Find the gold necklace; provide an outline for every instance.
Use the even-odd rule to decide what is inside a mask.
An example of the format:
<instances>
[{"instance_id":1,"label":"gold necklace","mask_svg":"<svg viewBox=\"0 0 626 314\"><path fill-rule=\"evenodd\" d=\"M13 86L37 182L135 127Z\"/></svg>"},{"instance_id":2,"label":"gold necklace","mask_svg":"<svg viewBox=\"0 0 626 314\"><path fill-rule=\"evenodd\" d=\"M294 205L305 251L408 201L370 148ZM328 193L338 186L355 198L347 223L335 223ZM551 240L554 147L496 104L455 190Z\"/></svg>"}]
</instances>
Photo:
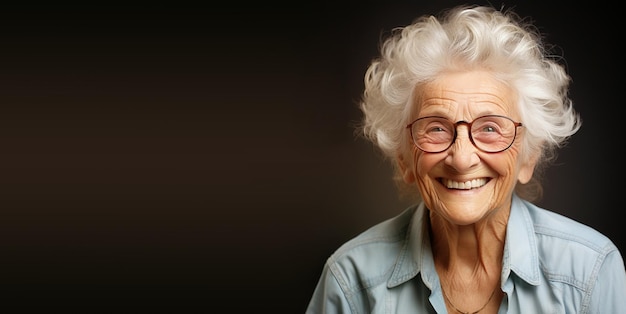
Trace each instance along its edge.
<instances>
[{"instance_id":1,"label":"gold necklace","mask_svg":"<svg viewBox=\"0 0 626 314\"><path fill-rule=\"evenodd\" d=\"M479 309L473 312L465 312L458 309L450 300L447 296L442 286L442 289L443 295L445 299L458 313L465 314L477 314L487 306L495 294L495 292L498 287L497 285L492 292L489 298L485 304Z\"/></svg>"}]
</instances>

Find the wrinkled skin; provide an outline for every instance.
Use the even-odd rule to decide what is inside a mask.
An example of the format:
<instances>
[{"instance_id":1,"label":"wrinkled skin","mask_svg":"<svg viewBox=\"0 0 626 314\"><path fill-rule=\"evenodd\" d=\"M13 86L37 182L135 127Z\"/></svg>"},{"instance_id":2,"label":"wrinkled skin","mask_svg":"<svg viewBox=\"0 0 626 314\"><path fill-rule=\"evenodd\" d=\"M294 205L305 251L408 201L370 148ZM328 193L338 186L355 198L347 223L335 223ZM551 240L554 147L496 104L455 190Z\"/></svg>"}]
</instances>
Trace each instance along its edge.
<instances>
[{"instance_id":1,"label":"wrinkled skin","mask_svg":"<svg viewBox=\"0 0 626 314\"><path fill-rule=\"evenodd\" d=\"M517 182L526 183L532 176L536 160L518 160L524 133L523 127L519 129L515 142L509 149L498 153L486 153L481 151L470 142L467 125L462 124L457 127L458 136L450 148L440 153L425 153L411 144L411 150L398 155L398 161L405 182L415 185L421 194L426 206L430 211L431 237L435 261L444 289L455 304L464 304L463 311L480 308L498 285L507 224L510 211L512 193ZM478 117L489 114L505 115L516 121L521 121L516 108L517 95L510 87L495 79L486 71L446 73L434 81L417 87L411 121L420 117L433 115L445 117L454 122L463 120L470 122ZM470 188L449 188L444 184L449 180L460 182L475 180L481 182ZM501 290L488 305L485 311L496 311L501 297Z\"/></svg>"}]
</instances>

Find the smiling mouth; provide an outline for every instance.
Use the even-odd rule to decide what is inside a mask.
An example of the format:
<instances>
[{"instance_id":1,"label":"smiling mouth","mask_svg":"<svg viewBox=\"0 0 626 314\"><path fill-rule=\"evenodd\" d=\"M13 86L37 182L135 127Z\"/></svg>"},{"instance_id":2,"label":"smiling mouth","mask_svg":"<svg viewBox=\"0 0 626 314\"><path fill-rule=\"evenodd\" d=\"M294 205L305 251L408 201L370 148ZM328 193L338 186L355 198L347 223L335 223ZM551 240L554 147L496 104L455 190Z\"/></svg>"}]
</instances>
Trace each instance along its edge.
<instances>
[{"instance_id":1,"label":"smiling mouth","mask_svg":"<svg viewBox=\"0 0 626 314\"><path fill-rule=\"evenodd\" d=\"M449 179L445 179L441 179L442 184L448 188L453 189L469 190L472 189L479 188L485 185L488 181L486 178L482 178L465 181L464 182L454 181Z\"/></svg>"}]
</instances>

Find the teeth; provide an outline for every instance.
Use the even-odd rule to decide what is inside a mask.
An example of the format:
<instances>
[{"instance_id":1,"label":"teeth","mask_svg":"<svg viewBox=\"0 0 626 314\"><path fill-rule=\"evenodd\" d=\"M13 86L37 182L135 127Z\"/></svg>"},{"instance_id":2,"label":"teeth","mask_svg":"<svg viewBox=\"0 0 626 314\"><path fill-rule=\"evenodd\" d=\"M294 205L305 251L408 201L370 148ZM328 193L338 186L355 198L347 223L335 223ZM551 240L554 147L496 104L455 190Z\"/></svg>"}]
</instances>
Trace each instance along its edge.
<instances>
[{"instance_id":1,"label":"teeth","mask_svg":"<svg viewBox=\"0 0 626 314\"><path fill-rule=\"evenodd\" d=\"M444 185L448 188L457 189L468 189L477 188L482 186L486 184L487 180L484 178L480 178L482 179L475 179L464 182L460 182L454 181L447 179L443 179L442 181Z\"/></svg>"}]
</instances>

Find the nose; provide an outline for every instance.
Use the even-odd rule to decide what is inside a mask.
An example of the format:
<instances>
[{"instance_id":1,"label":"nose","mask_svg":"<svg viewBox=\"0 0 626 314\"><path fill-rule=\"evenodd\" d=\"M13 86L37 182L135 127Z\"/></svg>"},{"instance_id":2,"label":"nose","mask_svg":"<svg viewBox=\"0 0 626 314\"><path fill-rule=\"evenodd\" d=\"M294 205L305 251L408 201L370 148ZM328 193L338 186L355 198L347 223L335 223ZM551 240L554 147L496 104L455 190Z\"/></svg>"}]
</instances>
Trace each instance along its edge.
<instances>
[{"instance_id":1,"label":"nose","mask_svg":"<svg viewBox=\"0 0 626 314\"><path fill-rule=\"evenodd\" d=\"M470 132L469 125L465 124L460 124L456 126L456 135L453 145L447 150L447 154L445 161L445 163L460 171L472 168L474 166L479 163L478 148L475 147L470 138Z\"/></svg>"}]
</instances>

